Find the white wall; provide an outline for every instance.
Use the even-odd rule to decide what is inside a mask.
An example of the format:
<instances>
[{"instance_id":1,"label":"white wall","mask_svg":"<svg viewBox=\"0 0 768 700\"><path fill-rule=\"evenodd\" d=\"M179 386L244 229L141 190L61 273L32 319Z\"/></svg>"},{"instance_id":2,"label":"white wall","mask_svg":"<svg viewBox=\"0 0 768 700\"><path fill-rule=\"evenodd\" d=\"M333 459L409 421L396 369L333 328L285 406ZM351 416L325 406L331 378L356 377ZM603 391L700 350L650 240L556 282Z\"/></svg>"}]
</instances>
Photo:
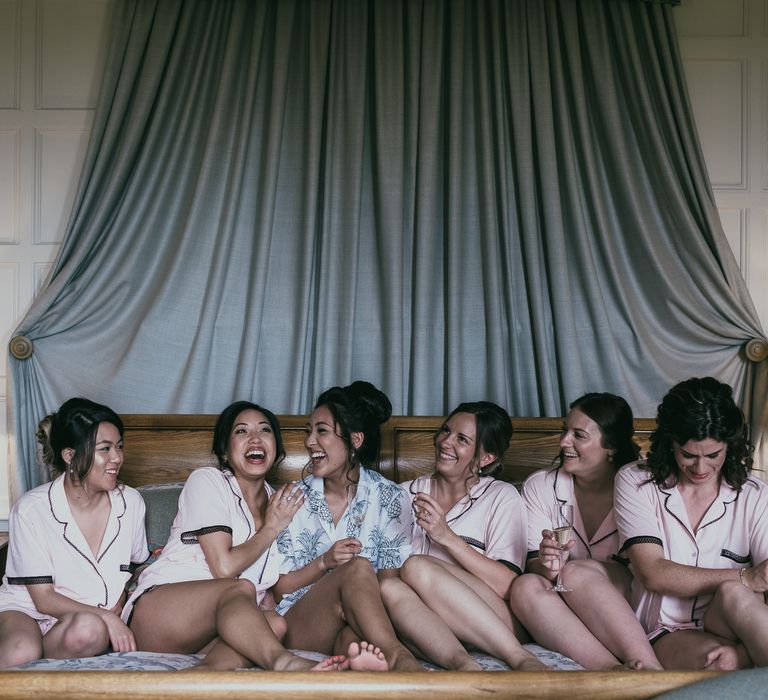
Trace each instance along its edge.
<instances>
[{"instance_id":1,"label":"white wall","mask_svg":"<svg viewBox=\"0 0 768 700\"><path fill-rule=\"evenodd\" d=\"M682 5L675 9L675 17L685 71L700 138L722 223L751 294L764 329L768 329L768 0L682 0Z\"/></svg>"},{"instance_id":2,"label":"white wall","mask_svg":"<svg viewBox=\"0 0 768 700\"><path fill-rule=\"evenodd\" d=\"M0 344L4 357L0 364L0 519L6 518L9 509L8 486L7 382L6 349L10 335L43 282L61 241L83 160L105 57L107 20L111 0L0 0Z\"/></svg>"},{"instance_id":3,"label":"white wall","mask_svg":"<svg viewBox=\"0 0 768 700\"><path fill-rule=\"evenodd\" d=\"M0 347L6 348L9 336L43 282L61 240L86 147L105 51L106 28L111 0L0 0ZM754 299L764 327L768 327L768 0L684 0L675 12L691 97L723 224ZM0 519L8 517L6 368L4 361L0 365Z\"/></svg>"}]
</instances>

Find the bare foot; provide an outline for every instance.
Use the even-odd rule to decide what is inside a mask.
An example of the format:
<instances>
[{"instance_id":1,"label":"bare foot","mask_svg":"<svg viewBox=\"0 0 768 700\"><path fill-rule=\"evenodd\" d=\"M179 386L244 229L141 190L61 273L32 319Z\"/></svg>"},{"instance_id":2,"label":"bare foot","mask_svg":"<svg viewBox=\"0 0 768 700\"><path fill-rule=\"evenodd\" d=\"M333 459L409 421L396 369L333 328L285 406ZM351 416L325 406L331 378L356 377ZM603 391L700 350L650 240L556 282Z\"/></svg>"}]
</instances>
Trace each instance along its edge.
<instances>
[{"instance_id":1,"label":"bare foot","mask_svg":"<svg viewBox=\"0 0 768 700\"><path fill-rule=\"evenodd\" d=\"M335 656L329 657L318 663L312 660L306 659L286 651L277 658L275 662L272 670L279 671L331 671L340 670L340 663L339 658L344 658Z\"/></svg>"},{"instance_id":2,"label":"bare foot","mask_svg":"<svg viewBox=\"0 0 768 700\"><path fill-rule=\"evenodd\" d=\"M335 655L327 658L309 669L311 671L336 671L347 670L350 666L349 662L344 655Z\"/></svg>"},{"instance_id":3,"label":"bare foot","mask_svg":"<svg viewBox=\"0 0 768 700\"><path fill-rule=\"evenodd\" d=\"M730 645L721 645L708 652L706 656L704 670L711 671L719 671L738 670L740 666L739 656L737 647Z\"/></svg>"},{"instance_id":4,"label":"bare foot","mask_svg":"<svg viewBox=\"0 0 768 700\"><path fill-rule=\"evenodd\" d=\"M389 671L389 666L382 651L377 647L365 641L359 643L353 641L349 646L347 655L350 669L356 671Z\"/></svg>"}]
</instances>

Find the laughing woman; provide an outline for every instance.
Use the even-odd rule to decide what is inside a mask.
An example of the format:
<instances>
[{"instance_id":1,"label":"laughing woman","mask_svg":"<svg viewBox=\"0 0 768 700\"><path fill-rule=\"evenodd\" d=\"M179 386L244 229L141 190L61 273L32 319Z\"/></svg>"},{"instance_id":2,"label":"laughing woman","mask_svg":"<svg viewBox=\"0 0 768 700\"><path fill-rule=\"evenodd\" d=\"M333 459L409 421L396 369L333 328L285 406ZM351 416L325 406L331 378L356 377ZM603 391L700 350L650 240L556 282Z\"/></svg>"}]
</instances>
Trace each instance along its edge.
<instances>
[{"instance_id":1,"label":"laughing woman","mask_svg":"<svg viewBox=\"0 0 768 700\"><path fill-rule=\"evenodd\" d=\"M219 466L196 469L188 478L179 499L179 511L173 523L168 542L158 560L143 571L137 587L123 613L141 650L176 653L208 652L202 667L223 670L256 665L269 670L330 670L337 667L339 658L318 665L288 652L279 640L285 633L284 621L274 613L263 609L267 590L278 578L278 558L274 540L301 506L302 498L288 498L289 485L274 491L264 480L272 467L285 457L277 418L269 411L253 403L242 401L229 405L217 419L212 446Z\"/></svg>"},{"instance_id":2,"label":"laughing woman","mask_svg":"<svg viewBox=\"0 0 768 700\"><path fill-rule=\"evenodd\" d=\"M520 496L513 485L494 479L492 475L501 468L503 455L511 440L512 426L508 414L496 404L484 401L461 404L450 414L435 437L435 466L433 475L404 484L414 496L413 505L418 524L413 534L414 555L403 566L399 578L382 581L382 595L399 635L422 656L447 669L474 671L482 669L463 645L482 650L503 660L514 670L543 670L547 667L521 646L515 634L515 624L507 604L510 587L521 570L525 555L526 515Z\"/></svg>"},{"instance_id":3,"label":"laughing woman","mask_svg":"<svg viewBox=\"0 0 768 700\"><path fill-rule=\"evenodd\" d=\"M111 648L116 651L135 651L135 638L119 617L132 564L142 563L148 556L144 525L145 506L139 493L117 481L123 458L123 423L110 408L79 397L65 402L58 411L40 422L39 437L47 463L60 474L55 480L27 492L14 505L9 518L10 540L7 573L0 591L0 669L40 658L68 658L98 655Z\"/></svg>"},{"instance_id":4,"label":"laughing woman","mask_svg":"<svg viewBox=\"0 0 768 700\"><path fill-rule=\"evenodd\" d=\"M589 669L612 669L623 665L631 669L661 669L660 665L629 603L631 576L625 567L616 562L619 542L613 506L614 476L622 465L637 458L639 450L633 439L634 429L632 411L624 398L608 393L589 393L574 401L566 418L560 440L560 454L554 468L537 472L528 478L522 489L528 513L528 572L515 582L510 599L512 611L539 644L565 654ZM563 569L563 581L570 590L564 594L551 590L560 568L562 550L554 539L552 513L557 504L574 506L573 538L567 547L567 561Z\"/></svg>"},{"instance_id":5,"label":"laughing woman","mask_svg":"<svg viewBox=\"0 0 768 700\"><path fill-rule=\"evenodd\" d=\"M309 457L310 474L298 483L296 493L304 496L304 505L280 537L278 543L282 558L281 576L274 588L278 613L285 615L287 646L333 654L349 653L352 669L420 671L424 669L396 636L382 602L376 572L383 577L394 574L410 553L411 513L403 489L369 468L378 462L381 424L389 418L392 406L384 394L368 382L357 381L347 387L334 387L320 394L307 426L305 444ZM349 639L366 639L381 650L364 645L362 654L355 641L348 650Z\"/></svg>"}]
</instances>

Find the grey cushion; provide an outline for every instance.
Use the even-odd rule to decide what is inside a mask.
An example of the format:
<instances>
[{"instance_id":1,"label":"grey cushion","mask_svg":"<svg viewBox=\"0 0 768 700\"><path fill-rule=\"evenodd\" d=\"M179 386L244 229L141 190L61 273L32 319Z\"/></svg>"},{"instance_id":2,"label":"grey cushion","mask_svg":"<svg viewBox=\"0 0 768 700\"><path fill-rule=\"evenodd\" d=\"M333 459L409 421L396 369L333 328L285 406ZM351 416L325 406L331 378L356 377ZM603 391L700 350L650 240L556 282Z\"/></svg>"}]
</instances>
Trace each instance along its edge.
<instances>
[{"instance_id":1,"label":"grey cushion","mask_svg":"<svg viewBox=\"0 0 768 700\"><path fill-rule=\"evenodd\" d=\"M154 552L165 545L168 539L172 523L177 513L179 496L183 487L183 482L142 486L137 489L144 499L146 506L146 528L149 551Z\"/></svg>"}]
</instances>

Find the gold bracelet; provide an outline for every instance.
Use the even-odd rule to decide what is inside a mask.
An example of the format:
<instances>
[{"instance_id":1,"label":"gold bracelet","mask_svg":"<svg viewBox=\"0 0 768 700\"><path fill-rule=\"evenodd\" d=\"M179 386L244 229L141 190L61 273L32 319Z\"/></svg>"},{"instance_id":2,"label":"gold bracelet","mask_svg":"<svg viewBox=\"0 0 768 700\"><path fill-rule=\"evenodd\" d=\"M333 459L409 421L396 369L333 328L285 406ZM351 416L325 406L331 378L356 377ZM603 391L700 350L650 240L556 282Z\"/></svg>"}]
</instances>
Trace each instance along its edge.
<instances>
[{"instance_id":1,"label":"gold bracelet","mask_svg":"<svg viewBox=\"0 0 768 700\"><path fill-rule=\"evenodd\" d=\"M746 571L746 567L743 567L739 572L739 579L742 585L743 585L749 589L749 585L745 582L744 577L744 575Z\"/></svg>"}]
</instances>

